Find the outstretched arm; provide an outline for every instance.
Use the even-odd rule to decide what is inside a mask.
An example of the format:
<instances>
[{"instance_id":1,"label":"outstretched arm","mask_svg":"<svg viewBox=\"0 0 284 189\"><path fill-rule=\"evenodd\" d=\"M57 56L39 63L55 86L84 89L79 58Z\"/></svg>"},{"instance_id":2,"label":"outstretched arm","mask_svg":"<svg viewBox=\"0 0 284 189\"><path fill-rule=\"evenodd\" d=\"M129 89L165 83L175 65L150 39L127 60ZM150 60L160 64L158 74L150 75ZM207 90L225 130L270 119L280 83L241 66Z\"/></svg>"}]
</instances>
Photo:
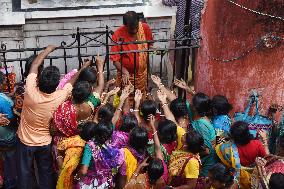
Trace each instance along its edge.
<instances>
[{"instance_id":1,"label":"outstretched arm","mask_svg":"<svg viewBox=\"0 0 284 189\"><path fill-rule=\"evenodd\" d=\"M163 91L166 95L168 99L170 102L177 98L175 94L173 93L162 84L161 80L158 76L152 75L151 78L154 83L159 89L159 90Z\"/></svg>"},{"instance_id":2,"label":"outstretched arm","mask_svg":"<svg viewBox=\"0 0 284 189\"><path fill-rule=\"evenodd\" d=\"M38 70L39 66L43 63L44 59L52 52L56 49L56 46L52 45L50 45L46 47L43 52L42 52L36 57L32 63L31 68L29 73L33 73L38 74Z\"/></svg>"},{"instance_id":3,"label":"outstretched arm","mask_svg":"<svg viewBox=\"0 0 284 189\"><path fill-rule=\"evenodd\" d=\"M161 103L164 114L166 118L167 119L172 121L177 124L177 123L174 116L170 110L168 106L166 98L166 94L163 91L159 90L158 92L157 90L157 95Z\"/></svg>"},{"instance_id":4,"label":"outstretched arm","mask_svg":"<svg viewBox=\"0 0 284 189\"><path fill-rule=\"evenodd\" d=\"M156 158L158 158L162 160L163 160L163 155L162 153L159 139L156 128L154 124L155 124L155 117L152 115L150 115L149 118L150 119L150 123L153 133L154 142L155 152Z\"/></svg>"}]
</instances>

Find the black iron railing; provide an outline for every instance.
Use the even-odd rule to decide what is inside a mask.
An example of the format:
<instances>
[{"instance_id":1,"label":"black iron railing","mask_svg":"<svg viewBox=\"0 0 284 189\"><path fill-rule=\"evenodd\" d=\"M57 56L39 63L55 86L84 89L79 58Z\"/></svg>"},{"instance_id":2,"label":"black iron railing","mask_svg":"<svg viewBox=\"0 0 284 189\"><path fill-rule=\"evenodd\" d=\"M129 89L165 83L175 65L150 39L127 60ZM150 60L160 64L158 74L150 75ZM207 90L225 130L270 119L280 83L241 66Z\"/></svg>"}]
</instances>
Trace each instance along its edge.
<instances>
[{"instance_id":1,"label":"black iron railing","mask_svg":"<svg viewBox=\"0 0 284 189\"><path fill-rule=\"evenodd\" d=\"M160 63L159 68L160 76L162 79L163 64L163 60L165 56L171 51L176 51L180 49L191 49L199 47L198 43L199 39L194 39L187 37L186 33L182 38L164 39L144 41L124 42L122 38L120 41L113 41L111 37L113 33L107 25L104 31L85 32L81 32L78 27L76 32L70 36L75 40L69 44L64 41L62 41L60 46L56 50L63 49L63 55L53 56L49 56L45 59L49 60L49 64L52 65L54 59L63 59L64 63L64 73L66 74L68 71L68 67L67 60L73 58L78 58L78 68L80 68L83 62L83 57L93 57L97 56L93 53L82 53L82 49L95 48L104 48L104 53L99 54L105 57L105 63L106 77L108 81L110 78L110 56L116 54L120 54L133 53L135 58L134 59L134 73L136 73L137 67L136 57L139 53L143 52L147 52L148 61L147 62L147 81L150 74L150 56L152 56L152 60L155 53L157 57L160 56ZM19 63L20 68L21 72L21 78L24 82L24 67L24 62L27 62L28 58L6 58L9 53L16 53L31 52L36 55L40 51L41 51L46 47L40 48L30 48L10 49L6 49L6 45L2 43L0 51L0 55L2 55L3 64L6 72L8 86L8 90L11 91L9 83L8 72L8 63ZM147 42L148 46L148 49L140 50L122 51L122 46L129 44L142 44ZM171 40L177 44L177 42L183 42L183 45L172 47L157 48L153 49L149 48L150 44L159 42L160 43L169 43ZM120 46L121 52L111 52L110 49L113 46ZM73 55L68 55L67 51L72 49L76 49L77 54ZM134 86L136 89L135 77L134 79ZM175 71L173 71L173 79L175 76ZM174 62L173 67L174 69L176 62ZM103 38L105 40L99 40L99 38ZM82 39L86 40L83 44ZM120 59L121 64L122 66L122 59ZM183 60L187 59L185 56Z\"/></svg>"}]
</instances>

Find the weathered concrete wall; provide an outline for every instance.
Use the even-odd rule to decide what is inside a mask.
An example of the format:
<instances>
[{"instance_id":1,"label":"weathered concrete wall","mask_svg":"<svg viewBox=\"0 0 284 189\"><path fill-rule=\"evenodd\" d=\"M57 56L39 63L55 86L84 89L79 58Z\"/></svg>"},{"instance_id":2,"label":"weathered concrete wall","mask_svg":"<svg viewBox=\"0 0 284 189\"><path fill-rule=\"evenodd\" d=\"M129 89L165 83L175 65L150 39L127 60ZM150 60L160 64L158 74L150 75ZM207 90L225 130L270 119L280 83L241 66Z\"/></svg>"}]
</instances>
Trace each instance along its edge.
<instances>
[{"instance_id":1,"label":"weathered concrete wall","mask_svg":"<svg viewBox=\"0 0 284 189\"><path fill-rule=\"evenodd\" d=\"M24 25L14 26L1 26L0 33L0 42L7 44L7 49L28 48L44 47L50 44L60 45L63 40L68 44L75 40L71 36L72 33L76 33L76 28L79 26L82 32L90 32L94 31L105 30L105 26L108 25L113 32L117 28L122 25L122 15L118 16L97 16L89 17L67 18L41 19L34 19L26 20ZM148 18L147 21L151 28L155 39L165 39L170 37L171 17L162 17L158 18ZM158 72L160 59L157 55L150 59L151 63L152 73ZM7 59L21 58L27 57L34 52L29 52L27 53L7 53ZM82 54L90 53L94 54L105 52L105 48L94 48L82 49ZM72 59L68 59L68 70L70 70L78 67L77 57ZM53 60L53 65L58 66L63 73L64 69L63 59ZM20 79L20 71L19 62L14 62L8 65L14 65L17 76L17 79ZM77 49L73 49L71 50L67 50L67 55L77 55ZM168 43L156 43L156 47L164 47L168 45ZM52 55L63 55L63 50L53 52ZM82 38L82 44L87 40ZM114 68L111 63L111 69L114 70ZM101 42L105 39L99 38ZM45 62L49 64L49 61Z\"/></svg>"},{"instance_id":2,"label":"weathered concrete wall","mask_svg":"<svg viewBox=\"0 0 284 189\"><path fill-rule=\"evenodd\" d=\"M233 104L237 111L242 110L246 102L246 98L249 94L251 89L256 88L262 91L261 105L262 113L266 111L270 104L275 103L283 104L284 102L284 46L282 40L282 45L271 49L263 48L255 50L239 60L226 63L212 60L213 57L225 59L237 56L248 49L254 46L258 40L269 32L275 32L275 35L284 38L284 22L280 20L270 19L266 17L260 16L236 6L230 3L226 0L208 0L202 18L202 35L201 48L199 49L198 60L196 67L196 90L204 92L211 96L218 94L226 95ZM241 0L234 1L252 9L284 17L284 0L265 1L257 0L253 1Z\"/></svg>"}]
</instances>

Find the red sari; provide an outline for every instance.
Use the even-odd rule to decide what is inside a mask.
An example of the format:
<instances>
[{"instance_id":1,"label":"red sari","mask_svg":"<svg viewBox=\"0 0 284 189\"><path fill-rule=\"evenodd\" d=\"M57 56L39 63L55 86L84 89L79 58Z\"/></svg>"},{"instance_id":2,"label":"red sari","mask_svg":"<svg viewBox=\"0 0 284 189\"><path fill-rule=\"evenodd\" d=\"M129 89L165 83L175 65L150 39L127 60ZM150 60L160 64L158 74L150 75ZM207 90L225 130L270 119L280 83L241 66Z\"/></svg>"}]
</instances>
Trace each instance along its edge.
<instances>
[{"instance_id":1,"label":"red sari","mask_svg":"<svg viewBox=\"0 0 284 189\"><path fill-rule=\"evenodd\" d=\"M130 75L130 82L134 85L134 75L135 73L136 79L135 78L136 88L141 90L143 94L146 94L147 76L147 63L148 59L147 56L147 52L143 52L141 53L137 53L136 58L136 72L134 73L134 53L129 53L120 55L120 54L111 55L110 58L113 62L120 62L120 59L122 59L122 66L127 69ZM122 26L116 30L113 36L113 41L119 42L122 38L124 42L131 42L135 41L134 37L129 34L126 26ZM139 27L137 35L137 41L153 40L152 33L149 26L145 23L139 23ZM144 50L148 49L148 43L142 44L134 44L122 45L122 50L120 45L114 46L111 48L111 52L129 51L134 50ZM119 71L117 74L117 85L120 86L121 82L121 74Z\"/></svg>"}]
</instances>

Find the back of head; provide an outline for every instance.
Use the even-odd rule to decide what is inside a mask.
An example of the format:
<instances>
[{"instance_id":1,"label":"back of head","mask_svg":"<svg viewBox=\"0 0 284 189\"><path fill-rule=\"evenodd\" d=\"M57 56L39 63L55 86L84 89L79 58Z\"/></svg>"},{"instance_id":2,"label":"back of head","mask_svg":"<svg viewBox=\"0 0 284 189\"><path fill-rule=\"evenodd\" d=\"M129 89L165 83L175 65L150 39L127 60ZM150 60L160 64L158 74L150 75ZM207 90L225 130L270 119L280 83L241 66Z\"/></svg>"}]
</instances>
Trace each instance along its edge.
<instances>
[{"instance_id":1,"label":"back of head","mask_svg":"<svg viewBox=\"0 0 284 189\"><path fill-rule=\"evenodd\" d=\"M168 144L173 142L177 140L177 128L176 124L173 121L169 120L166 119L159 122L158 127L158 133L160 141L163 144Z\"/></svg>"},{"instance_id":2,"label":"back of head","mask_svg":"<svg viewBox=\"0 0 284 189\"><path fill-rule=\"evenodd\" d=\"M153 158L151 159L150 159L147 171L149 177L149 181L151 185L154 185L158 179L162 176L164 172L164 168L162 160L158 158Z\"/></svg>"},{"instance_id":3,"label":"back of head","mask_svg":"<svg viewBox=\"0 0 284 189\"><path fill-rule=\"evenodd\" d=\"M75 104L80 104L87 100L91 93L92 89L90 84L86 81L78 81L80 82L76 82L73 88L72 93L73 100Z\"/></svg>"},{"instance_id":4,"label":"back of head","mask_svg":"<svg viewBox=\"0 0 284 189\"><path fill-rule=\"evenodd\" d=\"M228 100L225 96L219 95L215 95L217 96L214 96L211 103L212 109L212 111L215 116L220 115L226 115L232 110L232 106L228 101Z\"/></svg>"},{"instance_id":5,"label":"back of head","mask_svg":"<svg viewBox=\"0 0 284 189\"><path fill-rule=\"evenodd\" d=\"M145 121L147 121L147 120L149 116L150 115L154 115L155 117L157 110L157 103L156 105L155 101L151 100L145 100L141 105L141 110L142 116Z\"/></svg>"},{"instance_id":6,"label":"back of head","mask_svg":"<svg viewBox=\"0 0 284 189\"><path fill-rule=\"evenodd\" d=\"M111 123L109 122L99 122L96 127L95 130L94 138L96 143L100 145L106 144L105 143L106 141L110 139L111 139L113 131L113 128Z\"/></svg>"},{"instance_id":7,"label":"back of head","mask_svg":"<svg viewBox=\"0 0 284 189\"><path fill-rule=\"evenodd\" d=\"M204 148L204 140L202 136L200 134L193 130L189 130L188 134L187 132L186 135L186 140L187 150L192 153L195 154L202 152Z\"/></svg>"},{"instance_id":8,"label":"back of head","mask_svg":"<svg viewBox=\"0 0 284 189\"><path fill-rule=\"evenodd\" d=\"M283 189L284 187L284 174L282 173L273 173L270 178L269 183L269 189Z\"/></svg>"},{"instance_id":9,"label":"back of head","mask_svg":"<svg viewBox=\"0 0 284 189\"><path fill-rule=\"evenodd\" d=\"M188 114L186 103L186 101L180 98L178 98L174 100L170 103L170 109L173 114L175 117L177 119L187 116Z\"/></svg>"},{"instance_id":10,"label":"back of head","mask_svg":"<svg viewBox=\"0 0 284 189\"><path fill-rule=\"evenodd\" d=\"M211 101L210 99L206 94L202 93L198 93L194 95L192 99L193 106L196 111L197 114L202 117L210 115L211 111Z\"/></svg>"},{"instance_id":11,"label":"back of head","mask_svg":"<svg viewBox=\"0 0 284 189\"><path fill-rule=\"evenodd\" d=\"M122 124L119 130L124 132L128 133L134 128L138 126L138 122L135 116L131 114L127 114L129 115L124 115L122 119Z\"/></svg>"},{"instance_id":12,"label":"back of head","mask_svg":"<svg viewBox=\"0 0 284 189\"><path fill-rule=\"evenodd\" d=\"M38 86L40 91L44 93L50 94L54 92L55 92L56 89L59 83L60 79L60 73L58 68L54 66L51 66L44 68L42 72L39 77Z\"/></svg>"},{"instance_id":13,"label":"back of head","mask_svg":"<svg viewBox=\"0 0 284 189\"><path fill-rule=\"evenodd\" d=\"M107 122L111 122L114 115L114 112L115 110L112 104L108 103L104 105L99 108L98 113L98 117L99 121Z\"/></svg>"},{"instance_id":14,"label":"back of head","mask_svg":"<svg viewBox=\"0 0 284 189\"><path fill-rule=\"evenodd\" d=\"M248 123L242 121L238 121L238 122L233 123L230 129L230 136L237 145L245 145L247 144L253 139L253 135L251 134L250 133L248 125Z\"/></svg>"},{"instance_id":15,"label":"back of head","mask_svg":"<svg viewBox=\"0 0 284 189\"><path fill-rule=\"evenodd\" d=\"M86 141L87 141L91 140L94 136L95 134L95 130L97 126L97 124L93 122L87 122L82 125L79 125L78 128L80 128L80 134L79 134L82 139Z\"/></svg>"},{"instance_id":16,"label":"back of head","mask_svg":"<svg viewBox=\"0 0 284 189\"><path fill-rule=\"evenodd\" d=\"M148 141L148 134L146 129L142 127L135 127L130 133L129 139L129 143L131 147L135 149L137 152L142 153L145 151Z\"/></svg>"},{"instance_id":17,"label":"back of head","mask_svg":"<svg viewBox=\"0 0 284 189\"><path fill-rule=\"evenodd\" d=\"M225 186L229 188L234 182L234 176L235 170L232 168L227 169L223 164L219 163L218 163L209 169L209 172L211 179L214 181L212 182L217 181L223 185L224 183L225 185Z\"/></svg>"},{"instance_id":18,"label":"back of head","mask_svg":"<svg viewBox=\"0 0 284 189\"><path fill-rule=\"evenodd\" d=\"M138 14L134 11L130 11L126 12L123 16L123 23L125 26L134 27L138 25L139 21L139 14Z\"/></svg>"},{"instance_id":19,"label":"back of head","mask_svg":"<svg viewBox=\"0 0 284 189\"><path fill-rule=\"evenodd\" d=\"M27 60L25 66L25 70L24 75L25 79L29 74L31 66L33 62L37 56L38 55L31 55ZM39 73L38 75L40 75L41 71L42 73L43 67L42 63L38 68L38 73Z\"/></svg>"},{"instance_id":20,"label":"back of head","mask_svg":"<svg viewBox=\"0 0 284 189\"><path fill-rule=\"evenodd\" d=\"M96 84L97 80L97 76L96 72L97 73L95 68L93 67L86 67L88 68L84 68L79 75L78 80L79 81L85 81L89 82L93 87Z\"/></svg>"}]
</instances>

